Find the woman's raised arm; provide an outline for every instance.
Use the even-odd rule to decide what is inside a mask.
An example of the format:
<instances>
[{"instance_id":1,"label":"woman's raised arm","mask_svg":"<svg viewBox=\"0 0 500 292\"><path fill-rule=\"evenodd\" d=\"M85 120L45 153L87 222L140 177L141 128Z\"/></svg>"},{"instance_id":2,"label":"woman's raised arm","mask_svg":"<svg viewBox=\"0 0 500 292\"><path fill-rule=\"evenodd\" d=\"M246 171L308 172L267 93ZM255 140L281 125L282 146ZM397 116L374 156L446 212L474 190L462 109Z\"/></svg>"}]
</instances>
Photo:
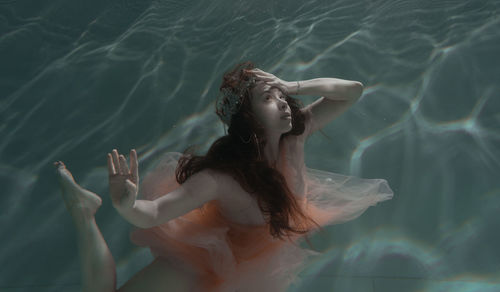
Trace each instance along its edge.
<instances>
[{"instance_id":1,"label":"woman's raised arm","mask_svg":"<svg viewBox=\"0 0 500 292\"><path fill-rule=\"evenodd\" d=\"M308 80L296 81L285 81L269 73L256 68L246 71L254 74L259 79L264 81L269 85L277 87L285 93L295 95L319 95L322 97L305 107L302 111L306 114L310 111L312 127L309 135L315 131L320 129L343 113L354 104L355 104L362 94L363 90L363 84L358 81L347 80L336 78L317 78Z\"/></svg>"}]
</instances>

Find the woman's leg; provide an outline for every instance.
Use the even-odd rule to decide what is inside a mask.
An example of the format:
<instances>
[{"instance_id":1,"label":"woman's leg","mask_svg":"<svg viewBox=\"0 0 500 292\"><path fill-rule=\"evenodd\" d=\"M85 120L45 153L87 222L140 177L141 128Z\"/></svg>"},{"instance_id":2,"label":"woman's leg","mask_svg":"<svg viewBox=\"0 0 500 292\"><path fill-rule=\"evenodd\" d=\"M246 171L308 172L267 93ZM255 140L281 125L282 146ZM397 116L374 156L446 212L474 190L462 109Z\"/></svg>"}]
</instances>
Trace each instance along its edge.
<instances>
[{"instance_id":1,"label":"woman's leg","mask_svg":"<svg viewBox=\"0 0 500 292\"><path fill-rule=\"evenodd\" d=\"M73 219L77 230L79 253L82 265L82 290L96 292L103 291L116 291L116 273L114 260L96 224L94 215L102 202L101 198L94 193L84 189L77 184L63 163L59 161L55 163L61 185L64 202ZM196 288L198 284L198 275L188 268L181 268L157 257L156 259L126 282L118 291L123 292L140 291L166 291L165 287L168 287L168 291L202 291Z\"/></svg>"},{"instance_id":2,"label":"woman's leg","mask_svg":"<svg viewBox=\"0 0 500 292\"><path fill-rule=\"evenodd\" d=\"M100 231L96 224L94 215L102 202L101 198L94 193L84 189L75 182L72 176L61 161L53 163L57 168L57 172L61 186L64 202L75 224L77 232L79 254L81 262L82 276L82 285L83 291L101 291L114 292L116 284L116 273L114 260L105 241L104 240Z\"/></svg>"}]
</instances>

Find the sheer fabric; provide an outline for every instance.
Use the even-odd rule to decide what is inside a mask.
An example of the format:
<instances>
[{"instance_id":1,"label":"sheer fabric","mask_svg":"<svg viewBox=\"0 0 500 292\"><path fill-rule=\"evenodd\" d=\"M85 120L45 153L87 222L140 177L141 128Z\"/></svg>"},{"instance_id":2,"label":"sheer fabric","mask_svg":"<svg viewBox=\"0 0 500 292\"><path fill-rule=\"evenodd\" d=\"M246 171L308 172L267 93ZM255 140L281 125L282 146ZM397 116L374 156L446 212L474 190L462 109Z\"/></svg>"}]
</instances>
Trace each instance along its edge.
<instances>
[{"instance_id":1,"label":"sheer fabric","mask_svg":"<svg viewBox=\"0 0 500 292\"><path fill-rule=\"evenodd\" d=\"M215 199L207 203L202 207L161 225L146 229L134 228L130 235L132 242L140 246L149 247L153 255L169 261L180 267L194 271L199 275L197 291L216 291L221 292L248 291L271 292L284 291L293 283L309 258L322 255L316 251L298 246L303 236L297 235L288 240L272 239L267 225L249 225L239 224L225 217L220 210L218 203ZM305 140L311 130L312 125L309 111L306 117L306 131L300 136L289 136L283 139L280 145L280 156L278 166L306 212L322 227L355 219L369 207L392 198L393 193L385 179L367 179L309 168L305 166L303 149ZM158 197L167 194L179 186L175 179L175 171L178 161L182 154L177 152L166 152L155 169L148 174L141 184L142 199L153 200ZM315 233L318 229L309 231L308 235Z\"/></svg>"}]
</instances>

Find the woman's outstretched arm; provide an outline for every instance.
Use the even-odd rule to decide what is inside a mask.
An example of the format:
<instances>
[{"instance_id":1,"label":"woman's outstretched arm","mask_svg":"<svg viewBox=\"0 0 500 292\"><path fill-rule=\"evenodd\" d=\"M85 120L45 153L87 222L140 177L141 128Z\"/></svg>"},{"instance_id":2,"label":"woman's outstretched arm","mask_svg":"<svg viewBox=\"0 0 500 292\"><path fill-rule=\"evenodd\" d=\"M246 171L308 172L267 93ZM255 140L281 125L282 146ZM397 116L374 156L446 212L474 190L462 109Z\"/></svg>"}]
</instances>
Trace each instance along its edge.
<instances>
[{"instance_id":1,"label":"woman's outstretched arm","mask_svg":"<svg viewBox=\"0 0 500 292\"><path fill-rule=\"evenodd\" d=\"M219 198L218 182L216 181L212 172L210 169L204 169L190 176L180 187L165 195L160 197L153 201L156 207L156 212L152 222L152 226L158 225L169 221L185 214L197 208L201 207L208 202Z\"/></svg>"},{"instance_id":2,"label":"woman's outstretched arm","mask_svg":"<svg viewBox=\"0 0 500 292\"><path fill-rule=\"evenodd\" d=\"M153 201L143 200L136 200L134 205L130 208L117 210L127 221L136 226L143 228L148 228L162 224L187 213L202 206L206 203L217 198L217 184L213 177L208 172L208 170L202 170L192 176L179 187L173 191L160 197Z\"/></svg>"},{"instance_id":3,"label":"woman's outstretched arm","mask_svg":"<svg viewBox=\"0 0 500 292\"><path fill-rule=\"evenodd\" d=\"M176 218L202 206L206 203L217 198L217 184L215 180L208 170L202 170L192 176L175 190L152 201L144 200L136 200L132 208L119 211L122 216L133 225L143 228L148 228L162 224Z\"/></svg>"},{"instance_id":4,"label":"woman's outstretched arm","mask_svg":"<svg viewBox=\"0 0 500 292\"><path fill-rule=\"evenodd\" d=\"M130 223L141 228L147 228L159 225L184 214L192 210L200 207L207 202L216 199L218 194L217 184L210 170L206 169L194 174L178 188L171 192L153 201L145 200L137 200L139 185L139 181L137 157L135 150L132 150L130 154L130 170L124 156L119 154L116 149L110 154L108 154L108 162L110 193L113 205L119 214Z\"/></svg>"}]
</instances>

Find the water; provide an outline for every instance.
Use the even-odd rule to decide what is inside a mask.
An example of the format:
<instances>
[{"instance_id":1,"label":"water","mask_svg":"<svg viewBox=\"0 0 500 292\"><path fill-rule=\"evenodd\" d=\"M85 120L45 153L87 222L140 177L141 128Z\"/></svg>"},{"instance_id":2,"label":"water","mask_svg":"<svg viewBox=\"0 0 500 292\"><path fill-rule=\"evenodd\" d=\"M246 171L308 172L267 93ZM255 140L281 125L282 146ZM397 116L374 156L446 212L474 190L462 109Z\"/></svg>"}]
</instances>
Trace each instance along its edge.
<instances>
[{"instance_id":1,"label":"water","mask_svg":"<svg viewBox=\"0 0 500 292\"><path fill-rule=\"evenodd\" d=\"M289 81L326 77L360 80L365 86L365 93L354 107L323 129L329 138L317 133L306 144L306 163L310 167L364 177L387 179L395 193L394 199L372 208L353 222L329 227L327 237L313 239L326 256L305 270L305 282L289 291L473 291L500 291L499 213L500 201L500 82L500 1L228 1L0 1L0 95L0 183L1 291L78 291L80 284L76 234L62 202L51 162L64 160L80 184L103 196L104 203L95 217L116 260L119 286L151 260L146 250L134 247L128 240L129 225L113 210L107 191L106 153L116 148L125 153L137 148L144 174L162 151L182 151L190 145L199 144L201 153L224 131L214 112L214 101L223 72L239 61L254 60L259 67ZM302 96L305 105L318 97Z\"/></svg>"}]
</instances>

